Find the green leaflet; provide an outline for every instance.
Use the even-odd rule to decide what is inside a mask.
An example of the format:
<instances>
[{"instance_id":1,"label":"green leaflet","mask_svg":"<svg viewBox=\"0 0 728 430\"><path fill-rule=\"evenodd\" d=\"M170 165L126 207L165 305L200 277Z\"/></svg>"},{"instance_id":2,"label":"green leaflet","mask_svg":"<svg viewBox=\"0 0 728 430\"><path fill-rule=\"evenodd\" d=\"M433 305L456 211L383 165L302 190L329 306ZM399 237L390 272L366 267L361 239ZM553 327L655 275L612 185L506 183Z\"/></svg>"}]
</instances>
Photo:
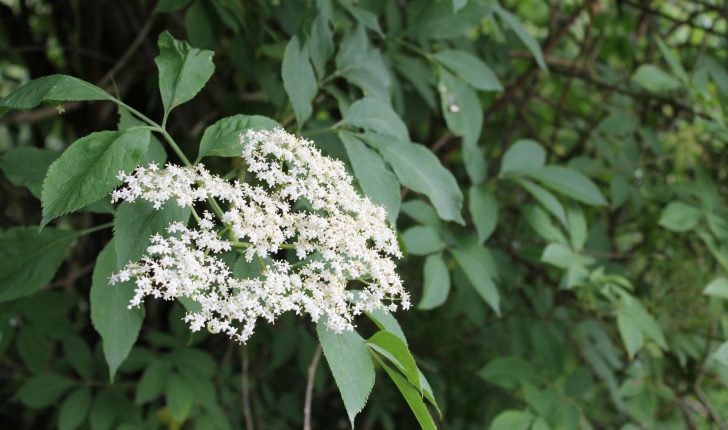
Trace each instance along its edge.
<instances>
[{"instance_id":1,"label":"green leaflet","mask_svg":"<svg viewBox=\"0 0 728 430\"><path fill-rule=\"evenodd\" d=\"M93 376L93 357L91 351L85 341L79 336L72 336L63 340L63 352L69 363L77 373L87 380L91 380Z\"/></svg>"},{"instance_id":2,"label":"green leaflet","mask_svg":"<svg viewBox=\"0 0 728 430\"><path fill-rule=\"evenodd\" d=\"M144 314L143 308L136 308L128 309L129 303L134 294L135 283L131 281L109 285L109 276L117 271L117 262L114 243L112 239L104 248L98 256L93 274L90 296L91 318L94 327L103 340L104 355L109 366L110 380L113 380L118 368L127 357L137 339L141 326Z\"/></svg>"},{"instance_id":3,"label":"green leaflet","mask_svg":"<svg viewBox=\"0 0 728 430\"><path fill-rule=\"evenodd\" d=\"M686 232L696 227L702 216L702 210L679 201L675 201L668 204L663 210L658 223L663 227L674 232Z\"/></svg>"},{"instance_id":4,"label":"green leaflet","mask_svg":"<svg viewBox=\"0 0 728 430\"><path fill-rule=\"evenodd\" d=\"M380 309L378 309L371 312L363 311L377 326L381 330L386 331L396 336L406 345L409 345L401 327L391 312L386 312Z\"/></svg>"},{"instance_id":5,"label":"green leaflet","mask_svg":"<svg viewBox=\"0 0 728 430\"><path fill-rule=\"evenodd\" d=\"M479 243L484 243L491 235L497 226L498 218L498 211L499 207L494 195L490 192L480 187L475 186L471 186L468 193L469 201L469 209L478 237Z\"/></svg>"},{"instance_id":6,"label":"green leaflet","mask_svg":"<svg viewBox=\"0 0 728 430\"><path fill-rule=\"evenodd\" d=\"M48 407L58 400L63 394L73 387L78 383L67 377L53 373L44 373L33 377L22 385L15 395L15 398L20 400L23 404L29 407L38 408Z\"/></svg>"},{"instance_id":7,"label":"green leaflet","mask_svg":"<svg viewBox=\"0 0 728 430\"><path fill-rule=\"evenodd\" d=\"M724 365L724 366L728 366L728 342L724 342L711 356L713 359L718 361Z\"/></svg>"},{"instance_id":8,"label":"green leaflet","mask_svg":"<svg viewBox=\"0 0 728 430\"><path fill-rule=\"evenodd\" d=\"M324 78L326 74L326 63L332 57L334 50L333 36L329 25L329 21L322 10L314 21L311 28L311 36L309 42L309 49L311 60L317 73L319 80Z\"/></svg>"},{"instance_id":9,"label":"green leaflet","mask_svg":"<svg viewBox=\"0 0 728 430\"><path fill-rule=\"evenodd\" d=\"M478 58L464 51L447 49L438 52L433 55L434 58L473 87L485 91L502 91L503 87L494 73L489 67Z\"/></svg>"},{"instance_id":10,"label":"green leaflet","mask_svg":"<svg viewBox=\"0 0 728 430\"><path fill-rule=\"evenodd\" d=\"M502 412L494 419L489 428L489 430L528 430L535 417L530 413L526 411L508 410L503 412Z\"/></svg>"},{"instance_id":11,"label":"green leaflet","mask_svg":"<svg viewBox=\"0 0 728 430\"><path fill-rule=\"evenodd\" d=\"M565 209L561 203L551 192L527 179L523 178L516 178L515 181L528 191L537 201L561 222L564 227L568 227Z\"/></svg>"},{"instance_id":12,"label":"green leaflet","mask_svg":"<svg viewBox=\"0 0 728 430\"><path fill-rule=\"evenodd\" d=\"M50 282L63 261L66 249L80 236L76 231L48 228L39 231L35 225L31 227L13 227L0 236L0 302L15 299L31 293L41 288Z\"/></svg>"},{"instance_id":13,"label":"green leaflet","mask_svg":"<svg viewBox=\"0 0 728 430\"><path fill-rule=\"evenodd\" d=\"M651 92L660 93L675 90L682 86L679 81L663 70L653 65L647 64L642 64L637 70L632 78L632 80Z\"/></svg>"},{"instance_id":14,"label":"green leaflet","mask_svg":"<svg viewBox=\"0 0 728 430\"><path fill-rule=\"evenodd\" d=\"M639 326L629 315L629 314L623 311L617 311L617 326L618 330L627 350L630 359L634 357L637 352L641 349L644 344L644 338L641 330Z\"/></svg>"},{"instance_id":15,"label":"green leaflet","mask_svg":"<svg viewBox=\"0 0 728 430\"><path fill-rule=\"evenodd\" d=\"M89 387L83 387L75 390L68 396L61 406L58 421L58 430L73 430L79 427L87 417L91 402L91 393Z\"/></svg>"},{"instance_id":16,"label":"green leaflet","mask_svg":"<svg viewBox=\"0 0 728 430\"><path fill-rule=\"evenodd\" d=\"M343 399L352 427L354 427L354 418L364 407L374 384L375 372L369 351L359 333L345 331L339 335L326 328L325 317L321 317L316 327L319 339L325 356Z\"/></svg>"},{"instance_id":17,"label":"green leaflet","mask_svg":"<svg viewBox=\"0 0 728 430\"><path fill-rule=\"evenodd\" d=\"M118 270L124 267L127 263L139 260L146 252L147 247L151 244L151 237L158 233L164 237L169 237L166 228L173 222L181 222L186 225L190 215L190 207L180 207L175 199L168 201L159 209L155 209L152 203L142 199L138 199L134 202L122 202L115 211L114 224L115 250Z\"/></svg>"},{"instance_id":18,"label":"green leaflet","mask_svg":"<svg viewBox=\"0 0 728 430\"><path fill-rule=\"evenodd\" d=\"M117 415L120 411L120 406L114 392L109 388L105 388L96 395L92 405L89 417L89 423L91 430L111 430L117 418Z\"/></svg>"},{"instance_id":19,"label":"green leaflet","mask_svg":"<svg viewBox=\"0 0 728 430\"><path fill-rule=\"evenodd\" d=\"M451 285L449 271L441 253L429 255L425 261L423 271L424 284L422 297L417 309L426 310L433 309L440 306L447 300L450 290Z\"/></svg>"},{"instance_id":20,"label":"green leaflet","mask_svg":"<svg viewBox=\"0 0 728 430\"><path fill-rule=\"evenodd\" d=\"M35 373L39 373L44 370L51 356L51 352L49 342L41 333L38 329L32 326L23 326L20 331L16 341L16 346L18 354L26 367Z\"/></svg>"},{"instance_id":21,"label":"green leaflet","mask_svg":"<svg viewBox=\"0 0 728 430\"><path fill-rule=\"evenodd\" d=\"M500 295L494 280L497 276L496 267L488 250L478 244L474 238L468 237L467 239L459 241L458 246L449 250L454 258L476 290L491 308L500 316Z\"/></svg>"},{"instance_id":22,"label":"green leaflet","mask_svg":"<svg viewBox=\"0 0 728 430\"><path fill-rule=\"evenodd\" d=\"M405 375L410 384L421 391L419 372L415 361L407 346L399 337L387 331L379 331L365 343L380 355L387 358L393 365Z\"/></svg>"},{"instance_id":23,"label":"green leaflet","mask_svg":"<svg viewBox=\"0 0 728 430\"><path fill-rule=\"evenodd\" d=\"M465 36L469 29L481 21L486 12L482 5L473 1L469 2L455 13L453 13L454 5L451 1L444 0L442 1L428 2L426 7L418 14L412 17L407 33L415 38L426 39L451 39Z\"/></svg>"},{"instance_id":24,"label":"green leaflet","mask_svg":"<svg viewBox=\"0 0 728 430\"><path fill-rule=\"evenodd\" d=\"M375 357L382 367L394 382L407 402L423 430L436 430L436 427L423 401L419 391L403 377L398 373L389 368L375 353Z\"/></svg>"},{"instance_id":25,"label":"green leaflet","mask_svg":"<svg viewBox=\"0 0 728 430\"><path fill-rule=\"evenodd\" d=\"M423 61L402 55L392 55L393 64L397 71L409 81L417 92L433 111L437 111L437 103L435 99L435 95L434 88L437 82L431 70Z\"/></svg>"},{"instance_id":26,"label":"green leaflet","mask_svg":"<svg viewBox=\"0 0 728 430\"><path fill-rule=\"evenodd\" d=\"M370 97L366 97L354 102L347 111L343 119L344 123L383 135L393 137L401 141L409 141L409 134L405 124L388 104L375 98Z\"/></svg>"},{"instance_id":27,"label":"green leaflet","mask_svg":"<svg viewBox=\"0 0 728 430\"><path fill-rule=\"evenodd\" d=\"M384 206L387 211L387 217L390 223L395 226L401 203L400 188L399 182L394 174L388 169L380 155L375 151L369 148L360 140L347 133L339 133L339 136L345 147L350 160L356 160L351 166L362 190L375 204Z\"/></svg>"},{"instance_id":28,"label":"green leaflet","mask_svg":"<svg viewBox=\"0 0 728 430\"><path fill-rule=\"evenodd\" d=\"M575 170L566 167L556 166L545 166L540 168L526 172L528 176L540 182L544 185L571 198L592 206L608 205L599 188L587 177Z\"/></svg>"},{"instance_id":29,"label":"green leaflet","mask_svg":"<svg viewBox=\"0 0 728 430\"><path fill-rule=\"evenodd\" d=\"M427 195L441 218L447 221L454 221L464 226L464 221L461 215L463 197L455 179L451 172L444 168L437 157L426 147L409 142L397 140L386 136L371 134L363 135L365 141L379 151L387 162L391 165L401 184L417 192Z\"/></svg>"},{"instance_id":30,"label":"green leaflet","mask_svg":"<svg viewBox=\"0 0 728 430\"><path fill-rule=\"evenodd\" d=\"M708 286L707 285L703 291L703 294L723 299L728 300L728 279L720 277L722 278L717 278L710 282Z\"/></svg>"},{"instance_id":31,"label":"green leaflet","mask_svg":"<svg viewBox=\"0 0 728 430\"><path fill-rule=\"evenodd\" d=\"M158 43L160 54L154 59L159 71L159 88L165 111L165 119L172 109L190 100L202 89L213 73L215 67L212 61L214 53L210 51L193 48L186 42L174 39L169 32L165 31L159 37Z\"/></svg>"},{"instance_id":32,"label":"green leaflet","mask_svg":"<svg viewBox=\"0 0 728 430\"><path fill-rule=\"evenodd\" d=\"M140 160L140 165L145 167L152 163L155 163L160 166L163 166L167 160L167 154L162 144L155 134L151 134L148 149L142 156ZM132 115L129 110L119 105L119 121L117 127L120 131L129 129L138 126L148 126L145 122Z\"/></svg>"},{"instance_id":33,"label":"green leaflet","mask_svg":"<svg viewBox=\"0 0 728 430\"><path fill-rule=\"evenodd\" d=\"M104 131L91 134L74 142L50 167L44 181L41 200L43 207L43 218L41 228L60 215L77 210L108 195L110 191L121 183L117 177L120 171L129 173L137 166L142 155L147 149L150 138L150 130L143 128L134 128L122 131Z\"/></svg>"},{"instance_id":34,"label":"green leaflet","mask_svg":"<svg viewBox=\"0 0 728 430\"><path fill-rule=\"evenodd\" d=\"M116 101L113 97L101 89L87 82L73 77L62 75L52 75L30 81L4 98L0 102L0 118L11 109L30 109L34 108L44 101L57 105L64 101L101 100Z\"/></svg>"},{"instance_id":35,"label":"green leaflet","mask_svg":"<svg viewBox=\"0 0 728 430\"><path fill-rule=\"evenodd\" d=\"M173 417L178 421L184 421L191 410L195 395L194 389L187 381L187 380L177 373L172 373L169 377L165 393L166 403Z\"/></svg>"},{"instance_id":36,"label":"green leaflet","mask_svg":"<svg viewBox=\"0 0 728 430\"><path fill-rule=\"evenodd\" d=\"M206 129L201 140L197 162L206 156L241 157L244 147L240 140L241 134L245 134L249 130L257 131L262 130L272 130L281 126L277 122L266 117L255 115L251 116L241 115L236 115L218 121Z\"/></svg>"},{"instance_id":37,"label":"green leaflet","mask_svg":"<svg viewBox=\"0 0 728 430\"><path fill-rule=\"evenodd\" d=\"M499 15L502 20L513 30L521 41L529 50L540 68L545 71L548 71L540 45L518 19L515 15L506 10L497 3L492 6L494 12Z\"/></svg>"},{"instance_id":38,"label":"green leaflet","mask_svg":"<svg viewBox=\"0 0 728 430\"><path fill-rule=\"evenodd\" d=\"M385 36L378 22L377 17L375 14L367 10L352 5L349 0L339 0L339 2L359 23L376 32L384 39Z\"/></svg>"},{"instance_id":39,"label":"green leaflet","mask_svg":"<svg viewBox=\"0 0 728 430\"><path fill-rule=\"evenodd\" d=\"M534 170L544 166L546 158L546 151L536 142L529 139L522 139L517 141L508 148L503 157L500 170L499 176L510 174L524 174L531 170Z\"/></svg>"},{"instance_id":40,"label":"green leaflet","mask_svg":"<svg viewBox=\"0 0 728 430\"><path fill-rule=\"evenodd\" d=\"M383 101L387 106L390 102L390 89L392 82L389 72L379 49L372 49L366 52L363 61L351 66L340 72L341 76L351 83L361 88L365 97L371 97Z\"/></svg>"},{"instance_id":41,"label":"green leaflet","mask_svg":"<svg viewBox=\"0 0 728 430\"><path fill-rule=\"evenodd\" d=\"M184 21L188 40L193 46L205 49L212 49L215 45L215 39L212 20L216 18L215 11L211 6L211 2L199 1L193 3L185 12Z\"/></svg>"},{"instance_id":42,"label":"green leaflet","mask_svg":"<svg viewBox=\"0 0 728 430\"><path fill-rule=\"evenodd\" d=\"M282 66L282 77L284 86L293 106L299 128L302 127L303 123L311 116L312 110L311 104L315 97L318 91L318 87L313 68L309 60L308 47L300 44L297 36L294 36L287 45L285 51Z\"/></svg>"},{"instance_id":43,"label":"green leaflet","mask_svg":"<svg viewBox=\"0 0 728 430\"><path fill-rule=\"evenodd\" d=\"M335 58L336 69L340 73L356 68L363 64L366 60L368 49L368 40L365 28L361 25L357 25L355 29L344 34Z\"/></svg>"},{"instance_id":44,"label":"green leaflet","mask_svg":"<svg viewBox=\"0 0 728 430\"><path fill-rule=\"evenodd\" d=\"M445 243L440 238L435 230L428 226L415 226L405 231L402 235L402 239L404 242L408 253L414 255L426 255L440 251L445 247Z\"/></svg>"},{"instance_id":45,"label":"green leaflet","mask_svg":"<svg viewBox=\"0 0 728 430\"><path fill-rule=\"evenodd\" d=\"M0 158L0 167L7 178L13 185L27 187L30 192L37 198L41 198L41 187L49 167L61 154L55 151L30 147L20 147L11 149Z\"/></svg>"}]
</instances>

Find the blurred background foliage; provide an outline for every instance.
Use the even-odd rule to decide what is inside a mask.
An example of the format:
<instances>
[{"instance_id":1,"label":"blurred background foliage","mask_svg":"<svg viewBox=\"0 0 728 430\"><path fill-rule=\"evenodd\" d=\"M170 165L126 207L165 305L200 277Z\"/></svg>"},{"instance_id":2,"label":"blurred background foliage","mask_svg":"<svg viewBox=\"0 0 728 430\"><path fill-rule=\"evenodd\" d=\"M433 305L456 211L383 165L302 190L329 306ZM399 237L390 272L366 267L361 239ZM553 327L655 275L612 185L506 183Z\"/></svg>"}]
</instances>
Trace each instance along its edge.
<instances>
[{"instance_id":1,"label":"blurred background foliage","mask_svg":"<svg viewBox=\"0 0 728 430\"><path fill-rule=\"evenodd\" d=\"M215 74L195 100L176 109L166 126L186 153L194 154L205 127L233 114L265 115L313 140L326 153L352 164L338 136L327 128L341 119L352 102L365 95L386 101L407 125L412 141L426 145L454 175L465 196L464 225L440 220L428 200L404 187L397 227L408 255L400 263L400 273L419 308L396 314L419 366L426 373L444 416L437 426L446 429L691 429L728 428L728 320L724 302L728 297L728 232L725 110L728 99L728 3L723 0L550 0L493 2L473 0L158 0L0 0L0 98L32 79L59 73L93 82L150 117L160 118L163 110L157 87L156 38L164 29L195 47L214 50ZM63 264L51 284L30 296L0 304L0 428L245 429L242 382L245 378L256 430L302 427L307 370L318 344L313 324L286 314L275 326L263 324L244 349L224 336L190 332L181 320L184 310L180 304L148 300L140 339L110 384L100 339L90 322L89 294L96 257L112 236L109 230L81 237L67 250ZM12 150L27 146L59 152L90 132L117 128L119 113L112 103L69 102L28 111L13 111L0 119L0 230L40 223L39 184L14 180ZM312 117L300 129L283 83L281 65L288 40L297 35L309 44L318 82ZM417 422L390 380L379 379L356 428L416 429ZM323 359L316 373L312 410L313 428L330 429L350 426L337 388ZM55 227L82 230L111 221L112 206L101 204L56 220ZM449 63L444 50L457 50L479 58L493 74ZM544 163L577 172L558 178L528 175ZM501 312L483 293L482 272L497 286ZM205 165L223 174L236 166L236 159L209 158ZM345 68L342 47L367 58L355 68ZM362 334L374 333L374 324L363 318L357 327Z\"/></svg>"}]
</instances>

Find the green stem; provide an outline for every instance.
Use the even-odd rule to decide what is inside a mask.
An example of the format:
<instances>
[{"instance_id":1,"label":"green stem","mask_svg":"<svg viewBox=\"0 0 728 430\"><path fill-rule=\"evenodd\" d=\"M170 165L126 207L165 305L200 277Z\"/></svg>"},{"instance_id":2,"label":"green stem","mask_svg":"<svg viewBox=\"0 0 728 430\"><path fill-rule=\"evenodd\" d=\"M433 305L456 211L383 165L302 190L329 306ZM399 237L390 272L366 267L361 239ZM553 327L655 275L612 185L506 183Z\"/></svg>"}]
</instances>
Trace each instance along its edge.
<instances>
[{"instance_id":1,"label":"green stem","mask_svg":"<svg viewBox=\"0 0 728 430\"><path fill-rule=\"evenodd\" d=\"M91 234L92 233L108 228L113 227L113 222L108 223L104 224L94 227L81 231L81 235Z\"/></svg>"}]
</instances>

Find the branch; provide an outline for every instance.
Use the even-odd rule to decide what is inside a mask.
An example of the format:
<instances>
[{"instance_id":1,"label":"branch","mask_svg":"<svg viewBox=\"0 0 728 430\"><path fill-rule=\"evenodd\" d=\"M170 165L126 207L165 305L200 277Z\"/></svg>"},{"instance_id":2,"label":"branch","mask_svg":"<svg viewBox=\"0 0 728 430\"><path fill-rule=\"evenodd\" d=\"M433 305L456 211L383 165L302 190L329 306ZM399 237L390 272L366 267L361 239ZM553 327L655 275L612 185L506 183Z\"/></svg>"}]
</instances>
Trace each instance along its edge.
<instances>
[{"instance_id":1,"label":"branch","mask_svg":"<svg viewBox=\"0 0 728 430\"><path fill-rule=\"evenodd\" d=\"M311 430L311 426L310 422L311 416L311 411L312 395L314 382L314 378L318 363L320 359L322 351L321 345L319 344L314 355L311 363L308 369L308 377L306 389L304 412L304 430Z\"/></svg>"}]
</instances>

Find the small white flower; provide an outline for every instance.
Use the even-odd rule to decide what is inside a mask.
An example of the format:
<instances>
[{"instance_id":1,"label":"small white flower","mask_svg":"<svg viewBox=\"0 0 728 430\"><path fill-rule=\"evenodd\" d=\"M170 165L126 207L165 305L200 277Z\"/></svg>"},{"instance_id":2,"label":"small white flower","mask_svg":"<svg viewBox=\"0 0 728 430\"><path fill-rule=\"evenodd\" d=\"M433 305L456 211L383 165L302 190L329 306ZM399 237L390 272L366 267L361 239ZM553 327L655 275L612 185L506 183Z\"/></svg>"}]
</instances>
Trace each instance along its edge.
<instances>
[{"instance_id":1,"label":"small white flower","mask_svg":"<svg viewBox=\"0 0 728 430\"><path fill-rule=\"evenodd\" d=\"M227 181L207 171L202 165L187 168L168 164L163 170L154 165L138 169L131 175L119 174L126 186L112 193L113 200L133 201L138 198L152 202L157 209L173 197L180 206L190 206L211 198L221 202L227 208L222 217L226 234L250 263L258 267L260 259L274 255L283 248L294 248L299 262L293 265L284 260L274 260L273 264L259 268L260 278L236 279L218 254L232 249L234 244L220 237L213 214L205 212L194 229L175 222L166 227L170 237L154 236L142 261L131 263L109 279L111 283L136 278L136 291L130 305L138 307L145 295L170 300L185 296L200 304L202 310L186 315L185 320L194 332L206 326L212 332L223 332L244 343L252 335L258 317L272 322L283 312L308 313L314 322L326 314L328 327L338 333L354 330L353 315L372 310L396 311L400 299L403 310L410 307L409 296L404 289L391 257L401 257L394 231L386 225L386 210L357 194L342 163L322 155L311 143L278 129L273 131L250 131L241 138L244 160L260 185ZM352 293L346 290L348 280L368 278L356 302ZM314 210L299 210L299 203L306 202Z\"/></svg>"}]
</instances>

